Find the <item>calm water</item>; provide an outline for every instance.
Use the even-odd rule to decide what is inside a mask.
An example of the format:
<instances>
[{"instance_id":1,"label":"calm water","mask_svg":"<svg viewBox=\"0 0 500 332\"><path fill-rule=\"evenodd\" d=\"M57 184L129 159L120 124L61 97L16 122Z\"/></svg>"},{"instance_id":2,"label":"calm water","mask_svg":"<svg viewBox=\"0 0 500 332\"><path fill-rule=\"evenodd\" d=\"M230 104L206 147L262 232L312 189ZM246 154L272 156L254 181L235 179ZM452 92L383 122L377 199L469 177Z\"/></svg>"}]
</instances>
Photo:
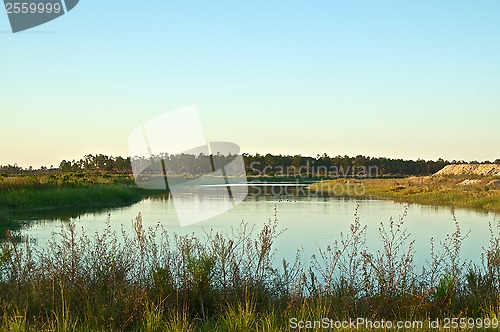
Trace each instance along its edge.
<instances>
[{"instance_id":1,"label":"calm water","mask_svg":"<svg viewBox=\"0 0 500 332\"><path fill-rule=\"evenodd\" d=\"M259 189L260 195L250 194L245 201L228 212L207 221L187 227L180 227L173 201L168 195L147 199L131 206L74 215L79 231L83 226L88 234L102 230L109 215L112 229L120 232L123 226L126 231L131 232L131 223L138 213L142 213L144 226L153 227L159 223L171 234L196 234L202 237L208 230L230 232L232 227L237 229L242 221L255 226L256 233L265 222L274 217L274 208L277 208L280 227L288 229L275 241L276 257L279 262L282 257L292 261L298 249L304 250L302 256L305 263L309 263L311 254L318 252L318 248L324 248L340 238L340 232L348 232L350 224L354 221L354 213L357 206L361 224L367 226L367 244L371 253L381 248L378 238L378 228L381 222L388 223L390 216L397 220L404 211L404 205L389 201L369 199L347 199L309 195L302 190L287 190L288 195L275 195L286 192L281 188L269 188L265 190ZM446 235L454 232L453 209L444 207L432 207L417 205L410 205L405 220L405 226L415 241L416 261L417 265L424 264L430 253L429 239L433 237L437 241L444 240ZM455 209L455 214L464 234L470 231L469 237L465 240L462 251L462 258L480 262L480 255L489 243L488 221L494 223L500 220L500 215L464 209ZM42 246L51 238L53 232L59 231L66 218L59 219L42 219L32 223L22 232Z\"/></svg>"}]
</instances>

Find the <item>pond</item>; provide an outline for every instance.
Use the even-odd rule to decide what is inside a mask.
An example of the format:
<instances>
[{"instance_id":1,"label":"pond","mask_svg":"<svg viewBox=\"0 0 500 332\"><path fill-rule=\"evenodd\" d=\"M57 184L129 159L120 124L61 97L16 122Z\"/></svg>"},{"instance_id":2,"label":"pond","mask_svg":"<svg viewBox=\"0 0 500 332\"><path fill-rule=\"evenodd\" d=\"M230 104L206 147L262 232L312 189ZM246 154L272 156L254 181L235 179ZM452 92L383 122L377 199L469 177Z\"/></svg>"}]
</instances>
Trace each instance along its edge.
<instances>
[{"instance_id":1,"label":"pond","mask_svg":"<svg viewBox=\"0 0 500 332\"><path fill-rule=\"evenodd\" d=\"M193 234L202 237L211 230L230 233L232 228L238 228L242 221L254 226L257 233L269 219L273 219L276 208L280 229L286 229L275 242L277 263L283 258L293 260L300 248L304 263L309 264L312 254L341 238L341 232L347 233L357 211L361 224L367 226L367 245L370 253L374 253L381 248L378 231L381 222L387 226L391 216L396 222L405 210L405 204L390 201L366 198L343 198L318 196L301 186L281 184L274 185L250 188L249 194L244 201L229 211L206 221L185 227L181 227L176 212L174 201L170 195L162 195L146 199L132 206L101 210L97 212L74 214L78 230L83 227L88 234L103 230L109 217L112 229L120 233L123 227L128 232L132 232L132 220L141 212L144 226L153 227L159 223L172 235L176 233L180 235ZM414 248L416 266L422 266L430 256L430 237L434 238L437 244L455 231L454 214L464 235L470 232L462 247L461 258L479 264L481 255L488 246L490 237L488 223L496 224L500 219L500 215L490 212L444 207L436 207L417 205L408 205L403 228L407 228L411 240L415 240ZM42 218L28 224L21 232L42 247L52 237L52 233L60 231L61 224L67 221L67 217ZM190 199L200 199L193 195Z\"/></svg>"}]
</instances>

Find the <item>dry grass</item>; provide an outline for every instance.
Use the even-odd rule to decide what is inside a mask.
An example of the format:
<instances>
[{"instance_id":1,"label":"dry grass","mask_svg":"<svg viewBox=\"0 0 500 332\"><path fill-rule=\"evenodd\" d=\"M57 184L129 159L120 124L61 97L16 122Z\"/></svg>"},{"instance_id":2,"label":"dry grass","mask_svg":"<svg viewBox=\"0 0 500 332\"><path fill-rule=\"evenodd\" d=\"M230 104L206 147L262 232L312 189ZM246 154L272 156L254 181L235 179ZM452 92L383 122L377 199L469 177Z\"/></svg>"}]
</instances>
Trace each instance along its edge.
<instances>
[{"instance_id":1,"label":"dry grass","mask_svg":"<svg viewBox=\"0 0 500 332\"><path fill-rule=\"evenodd\" d=\"M500 211L500 187L489 185L490 181L499 180L499 177L471 176L428 176L424 177L412 177L393 179L339 179L320 182L310 186L311 189L329 194L336 194L335 188L342 186L355 186L359 189L355 193L361 193L362 195L393 200L401 202L422 204L427 205L444 205L455 206L496 211ZM461 184L466 180L477 180L477 182L471 181L471 183L466 185Z\"/></svg>"},{"instance_id":2,"label":"dry grass","mask_svg":"<svg viewBox=\"0 0 500 332\"><path fill-rule=\"evenodd\" d=\"M380 224L379 231L382 251L369 252L365 242L366 229L356 211L351 227L342 234L340 240L319 251L307 265L299 254L294 262L276 262L272 243L280 233L277 214L257 233L245 223L228 234L208 232L205 237L168 235L160 226L144 230L141 214L132 223L133 235L114 233L108 228L92 236L77 230L74 222L66 223L45 249L30 246L30 242L7 241L0 246L0 328L4 330L161 331L291 331L290 319L317 321L326 318L337 320L360 317L371 319L424 320L446 317L498 317L500 301L500 224L490 224L491 237L490 246L484 250L483 266L470 265L460 259L461 244L466 237L455 220L455 232L438 242L431 242L431 257L423 270L417 270L413 262L413 242L404 225L407 209L399 218Z\"/></svg>"}]
</instances>

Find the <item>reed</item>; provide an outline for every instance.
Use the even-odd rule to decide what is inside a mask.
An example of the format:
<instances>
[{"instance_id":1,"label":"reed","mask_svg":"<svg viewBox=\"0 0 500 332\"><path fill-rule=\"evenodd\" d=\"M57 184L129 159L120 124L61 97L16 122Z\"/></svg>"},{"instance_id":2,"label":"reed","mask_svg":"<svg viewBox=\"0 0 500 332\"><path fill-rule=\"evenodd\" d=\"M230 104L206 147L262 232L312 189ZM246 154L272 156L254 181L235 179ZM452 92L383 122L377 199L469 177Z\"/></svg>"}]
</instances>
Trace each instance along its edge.
<instances>
[{"instance_id":1,"label":"reed","mask_svg":"<svg viewBox=\"0 0 500 332\"><path fill-rule=\"evenodd\" d=\"M74 208L88 207L92 208L131 204L139 201L152 193L136 187L132 177L121 175L75 173L59 174L38 176L32 175L24 175L0 177L0 212L5 216L15 213L37 210L48 210ZM12 220L13 218L3 217Z\"/></svg>"},{"instance_id":2,"label":"reed","mask_svg":"<svg viewBox=\"0 0 500 332\"><path fill-rule=\"evenodd\" d=\"M455 232L440 241L430 240L429 262L420 270L415 267L413 242L405 227L406 208L399 217L380 224L379 235L382 250L370 253L365 241L366 228L356 210L351 225L337 242L319 250L307 265L298 253L294 262L276 261L272 244L281 233L277 211L259 232L244 222L230 233L207 232L205 237L171 235L159 225L145 229L140 213L127 228L133 231L113 232L109 224L102 232L90 235L83 229L79 230L73 220L62 225L59 233L43 248L33 247L29 240L20 243L14 240L12 233L0 246L0 330L89 331L107 330L114 331L293 331L293 321L320 321L324 318L339 320L361 317L373 320L420 320L426 323L435 318L450 317L498 318L500 303L500 222L490 225L491 240L488 247L484 249L482 264L476 265L460 259L461 246L466 237L455 219Z\"/></svg>"}]
</instances>

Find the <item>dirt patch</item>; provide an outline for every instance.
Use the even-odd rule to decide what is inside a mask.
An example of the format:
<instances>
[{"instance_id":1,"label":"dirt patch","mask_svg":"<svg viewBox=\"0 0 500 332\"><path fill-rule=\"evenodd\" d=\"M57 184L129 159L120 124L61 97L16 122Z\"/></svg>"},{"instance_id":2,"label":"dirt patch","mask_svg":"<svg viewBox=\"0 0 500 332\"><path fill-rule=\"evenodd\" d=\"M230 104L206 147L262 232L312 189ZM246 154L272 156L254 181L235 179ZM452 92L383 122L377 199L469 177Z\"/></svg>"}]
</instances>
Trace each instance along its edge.
<instances>
[{"instance_id":1,"label":"dirt patch","mask_svg":"<svg viewBox=\"0 0 500 332\"><path fill-rule=\"evenodd\" d=\"M450 165L446 166L434 175L473 175L496 176L500 176L500 164L459 164L457 165Z\"/></svg>"},{"instance_id":2,"label":"dirt patch","mask_svg":"<svg viewBox=\"0 0 500 332\"><path fill-rule=\"evenodd\" d=\"M469 185L473 185L477 184L481 182L481 180L475 179L467 179L463 181L457 184L460 185L465 185L463 186Z\"/></svg>"}]
</instances>

